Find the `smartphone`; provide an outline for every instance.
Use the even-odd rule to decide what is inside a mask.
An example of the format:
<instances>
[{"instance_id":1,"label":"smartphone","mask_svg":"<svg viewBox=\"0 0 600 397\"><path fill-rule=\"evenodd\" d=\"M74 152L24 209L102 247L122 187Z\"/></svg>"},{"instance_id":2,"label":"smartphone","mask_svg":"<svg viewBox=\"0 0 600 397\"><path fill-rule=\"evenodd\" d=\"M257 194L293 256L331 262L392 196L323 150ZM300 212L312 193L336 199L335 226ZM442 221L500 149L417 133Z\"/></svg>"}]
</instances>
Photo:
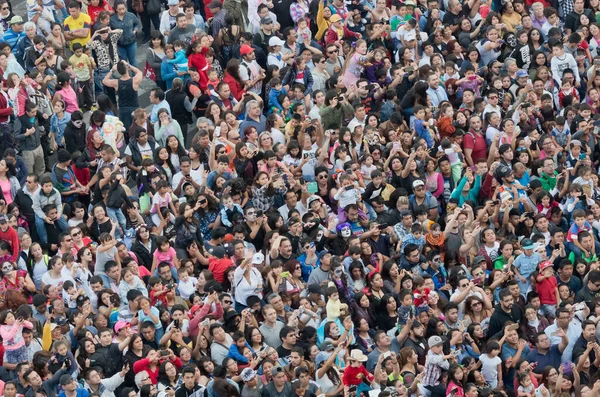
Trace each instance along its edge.
<instances>
[{"instance_id":1,"label":"smartphone","mask_svg":"<svg viewBox=\"0 0 600 397\"><path fill-rule=\"evenodd\" d=\"M479 284L483 281L482 280L480 277L476 277L478 278L475 278L472 280L474 284Z\"/></svg>"},{"instance_id":2,"label":"smartphone","mask_svg":"<svg viewBox=\"0 0 600 397\"><path fill-rule=\"evenodd\" d=\"M474 75L470 76L467 78L470 80L474 80L478 77Z\"/></svg>"},{"instance_id":3,"label":"smartphone","mask_svg":"<svg viewBox=\"0 0 600 397\"><path fill-rule=\"evenodd\" d=\"M378 227L379 230L383 230L387 229L388 225L387 223L382 223L384 224L379 224Z\"/></svg>"},{"instance_id":4,"label":"smartphone","mask_svg":"<svg viewBox=\"0 0 600 397\"><path fill-rule=\"evenodd\" d=\"M494 205L499 205L500 204L500 200L495 200L491 203Z\"/></svg>"},{"instance_id":5,"label":"smartphone","mask_svg":"<svg viewBox=\"0 0 600 397\"><path fill-rule=\"evenodd\" d=\"M389 357L391 356L391 352L389 351L385 352L383 355L384 359Z\"/></svg>"},{"instance_id":6,"label":"smartphone","mask_svg":"<svg viewBox=\"0 0 600 397\"><path fill-rule=\"evenodd\" d=\"M400 142L393 142L393 148L397 150L400 149Z\"/></svg>"},{"instance_id":7,"label":"smartphone","mask_svg":"<svg viewBox=\"0 0 600 397\"><path fill-rule=\"evenodd\" d=\"M281 275L282 278L289 278L290 276L290 272L286 271L287 272L282 272Z\"/></svg>"},{"instance_id":8,"label":"smartphone","mask_svg":"<svg viewBox=\"0 0 600 397\"><path fill-rule=\"evenodd\" d=\"M405 69L405 70L407 73L411 73L414 72L414 67L410 66Z\"/></svg>"},{"instance_id":9,"label":"smartphone","mask_svg":"<svg viewBox=\"0 0 600 397\"><path fill-rule=\"evenodd\" d=\"M573 369L573 363L570 361L568 361L563 364L564 371L563 372L564 374L568 374L572 373Z\"/></svg>"},{"instance_id":10,"label":"smartphone","mask_svg":"<svg viewBox=\"0 0 600 397\"><path fill-rule=\"evenodd\" d=\"M318 189L317 182L308 182L307 185L307 190L309 194L312 194L317 193Z\"/></svg>"},{"instance_id":11,"label":"smartphone","mask_svg":"<svg viewBox=\"0 0 600 397\"><path fill-rule=\"evenodd\" d=\"M579 160L584 160L586 158L586 154L584 153L580 153L579 156Z\"/></svg>"},{"instance_id":12,"label":"smartphone","mask_svg":"<svg viewBox=\"0 0 600 397\"><path fill-rule=\"evenodd\" d=\"M346 191L350 191L350 190L354 189L354 186L350 185L346 186L345 189Z\"/></svg>"},{"instance_id":13,"label":"smartphone","mask_svg":"<svg viewBox=\"0 0 600 397\"><path fill-rule=\"evenodd\" d=\"M165 350L160 350L160 356L168 356L170 355L169 351Z\"/></svg>"},{"instance_id":14,"label":"smartphone","mask_svg":"<svg viewBox=\"0 0 600 397\"><path fill-rule=\"evenodd\" d=\"M555 244L554 247L555 250L560 249L560 244Z\"/></svg>"}]
</instances>

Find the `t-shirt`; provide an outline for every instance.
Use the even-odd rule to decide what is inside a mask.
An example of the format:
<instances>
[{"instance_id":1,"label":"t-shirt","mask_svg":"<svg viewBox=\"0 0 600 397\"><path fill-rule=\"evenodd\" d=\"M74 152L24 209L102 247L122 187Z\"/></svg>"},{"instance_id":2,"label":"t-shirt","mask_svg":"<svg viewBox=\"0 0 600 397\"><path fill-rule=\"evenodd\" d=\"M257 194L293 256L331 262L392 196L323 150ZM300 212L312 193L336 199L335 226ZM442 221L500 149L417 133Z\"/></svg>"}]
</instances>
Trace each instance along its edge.
<instances>
[{"instance_id":1,"label":"t-shirt","mask_svg":"<svg viewBox=\"0 0 600 397\"><path fill-rule=\"evenodd\" d=\"M64 32L72 32L76 31L80 29L89 29L88 32L87 37L81 38L76 38L69 42L71 50L74 43L79 43L84 47L90 39L91 35L91 20L90 16L82 12L76 20L71 16L67 17L64 21Z\"/></svg>"},{"instance_id":2,"label":"t-shirt","mask_svg":"<svg viewBox=\"0 0 600 397\"><path fill-rule=\"evenodd\" d=\"M156 214L157 212L155 205L156 206L160 207L158 208L168 207L170 202L171 202L171 196L168 192L163 198L160 194L155 194L153 197L152 204L151 213Z\"/></svg>"},{"instance_id":3,"label":"t-shirt","mask_svg":"<svg viewBox=\"0 0 600 397\"><path fill-rule=\"evenodd\" d=\"M94 270L94 274L105 274L105 265L108 261L113 260L117 252L117 247L113 247L106 251L101 252L97 250L96 257L96 262Z\"/></svg>"},{"instance_id":4,"label":"t-shirt","mask_svg":"<svg viewBox=\"0 0 600 397\"><path fill-rule=\"evenodd\" d=\"M143 147L142 145L141 147L139 143L136 143L142 159L143 160L147 158L153 160L153 152L151 146L147 142ZM132 155L132 153L129 145L128 145L125 151L125 155L130 156Z\"/></svg>"},{"instance_id":5,"label":"t-shirt","mask_svg":"<svg viewBox=\"0 0 600 397\"><path fill-rule=\"evenodd\" d=\"M498 375L497 366L502 363L501 357L497 356L491 359L487 354L483 354L480 356L480 360L482 363L481 372L484 376L486 380L492 388L496 388L498 383Z\"/></svg>"},{"instance_id":6,"label":"t-shirt","mask_svg":"<svg viewBox=\"0 0 600 397\"><path fill-rule=\"evenodd\" d=\"M169 262L169 263L172 268L174 265L173 259L176 258L176 252L174 248L170 247L166 253L161 251L157 249L154 253L153 256L157 259L157 263L164 262ZM155 197L157 196L159 195L155 195Z\"/></svg>"},{"instance_id":7,"label":"t-shirt","mask_svg":"<svg viewBox=\"0 0 600 397\"><path fill-rule=\"evenodd\" d=\"M578 239L578 234L582 231L591 231L591 225L586 221L583 226L583 227L580 228L576 223L573 223L570 227L567 234L567 241L569 242L573 242L573 241Z\"/></svg>"}]
</instances>

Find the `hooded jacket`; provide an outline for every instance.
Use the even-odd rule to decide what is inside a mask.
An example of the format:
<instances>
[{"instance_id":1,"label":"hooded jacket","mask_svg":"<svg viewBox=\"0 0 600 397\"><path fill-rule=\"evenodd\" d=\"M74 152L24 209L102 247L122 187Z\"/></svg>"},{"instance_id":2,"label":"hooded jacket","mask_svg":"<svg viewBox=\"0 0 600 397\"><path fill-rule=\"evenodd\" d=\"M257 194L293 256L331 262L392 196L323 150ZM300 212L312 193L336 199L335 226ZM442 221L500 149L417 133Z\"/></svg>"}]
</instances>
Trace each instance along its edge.
<instances>
[{"instance_id":1,"label":"hooded jacket","mask_svg":"<svg viewBox=\"0 0 600 397\"><path fill-rule=\"evenodd\" d=\"M33 195L33 200L32 204L35 214L44 220L46 216L43 209L46 205L52 204L56 205L58 212L58 217L62 216L62 203L61 196L57 189L53 188L50 194L47 196L41 188L37 193Z\"/></svg>"},{"instance_id":2,"label":"hooded jacket","mask_svg":"<svg viewBox=\"0 0 600 397\"><path fill-rule=\"evenodd\" d=\"M86 147L86 129L85 124L78 128L73 124L73 120L68 122L63 135L64 137L66 149L69 153L73 153L77 151L83 152Z\"/></svg>"}]
</instances>

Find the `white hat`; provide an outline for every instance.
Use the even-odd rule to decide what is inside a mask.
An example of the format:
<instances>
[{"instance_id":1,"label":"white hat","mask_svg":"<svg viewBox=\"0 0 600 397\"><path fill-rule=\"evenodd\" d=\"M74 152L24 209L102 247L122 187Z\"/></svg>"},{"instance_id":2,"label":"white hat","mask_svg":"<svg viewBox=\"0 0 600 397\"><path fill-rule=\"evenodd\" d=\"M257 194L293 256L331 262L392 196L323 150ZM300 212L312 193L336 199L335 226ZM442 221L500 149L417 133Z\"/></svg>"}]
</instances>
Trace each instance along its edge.
<instances>
[{"instance_id":1,"label":"white hat","mask_svg":"<svg viewBox=\"0 0 600 397\"><path fill-rule=\"evenodd\" d=\"M366 362L368 359L368 357L362 353L362 351L358 349L353 349L351 352L349 359L352 360L362 362Z\"/></svg>"},{"instance_id":2,"label":"white hat","mask_svg":"<svg viewBox=\"0 0 600 397\"><path fill-rule=\"evenodd\" d=\"M282 46L286 43L284 41L275 36L269 39L268 45L271 46Z\"/></svg>"},{"instance_id":3,"label":"white hat","mask_svg":"<svg viewBox=\"0 0 600 397\"><path fill-rule=\"evenodd\" d=\"M255 264L261 264L265 261L264 254L260 253L262 252L258 252L254 254L252 258L252 263Z\"/></svg>"}]
</instances>

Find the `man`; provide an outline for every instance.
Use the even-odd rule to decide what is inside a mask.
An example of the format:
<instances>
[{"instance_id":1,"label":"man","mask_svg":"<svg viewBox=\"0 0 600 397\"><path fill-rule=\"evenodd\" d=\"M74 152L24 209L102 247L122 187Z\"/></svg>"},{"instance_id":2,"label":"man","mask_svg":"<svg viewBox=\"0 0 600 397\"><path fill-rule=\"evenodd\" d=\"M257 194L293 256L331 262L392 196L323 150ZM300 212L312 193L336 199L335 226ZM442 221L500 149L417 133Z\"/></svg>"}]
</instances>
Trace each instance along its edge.
<instances>
[{"instance_id":1,"label":"man","mask_svg":"<svg viewBox=\"0 0 600 397\"><path fill-rule=\"evenodd\" d=\"M366 117L367 115L365 110L365 106L360 103L354 106L354 118L349 122L348 127L352 133L354 130L357 126L360 126L364 128L366 121Z\"/></svg>"},{"instance_id":2,"label":"man","mask_svg":"<svg viewBox=\"0 0 600 397\"><path fill-rule=\"evenodd\" d=\"M327 45L325 54L327 58L325 62L325 69L330 76L340 73L342 69L345 62L344 57L339 55L339 51L338 46L332 43L332 44Z\"/></svg>"},{"instance_id":3,"label":"man","mask_svg":"<svg viewBox=\"0 0 600 397\"><path fill-rule=\"evenodd\" d=\"M262 333L264 341L266 344L276 349L280 346L282 342L280 336L280 332L285 328L285 323L281 321L277 318L277 313L275 309L272 304L266 304L262 309L263 316L265 320L263 324L259 327L259 331ZM277 303L276 298L271 298L271 302L275 301ZM277 296L278 300L282 297Z\"/></svg>"},{"instance_id":4,"label":"man","mask_svg":"<svg viewBox=\"0 0 600 397\"><path fill-rule=\"evenodd\" d=\"M261 397L263 385L261 380L256 371L249 367L243 369L240 375L244 384L241 393L241 397Z\"/></svg>"},{"instance_id":5,"label":"man","mask_svg":"<svg viewBox=\"0 0 600 397\"><path fill-rule=\"evenodd\" d=\"M490 325L488 329L488 338L495 337L499 337L500 339L504 324L508 321L512 321L514 323L521 323L522 317L522 312L518 306L519 305L514 305L514 299L510 292L506 287L500 291L499 297L500 299L500 305L496 306L494 311L490 319Z\"/></svg>"},{"instance_id":6,"label":"man","mask_svg":"<svg viewBox=\"0 0 600 397\"><path fill-rule=\"evenodd\" d=\"M187 366L183 369L182 374L183 384L179 387L175 393L175 397L202 397L204 394L205 388L199 385L196 380L195 369L191 366Z\"/></svg>"},{"instance_id":7,"label":"man","mask_svg":"<svg viewBox=\"0 0 600 397\"><path fill-rule=\"evenodd\" d=\"M418 321L416 319L412 324L408 337L402 346L403 348L407 347L412 348L418 357L418 361L419 365L424 365L425 361L426 352L427 346L426 341L424 337L425 333L425 326Z\"/></svg>"},{"instance_id":8,"label":"man","mask_svg":"<svg viewBox=\"0 0 600 397\"><path fill-rule=\"evenodd\" d=\"M81 3L75 1L69 3L68 9L70 16L65 19L63 23L64 27L64 34L65 38L69 43L71 50L74 43L78 43L85 47L91 36L91 19L89 15L81 12Z\"/></svg>"},{"instance_id":9,"label":"man","mask_svg":"<svg viewBox=\"0 0 600 397\"><path fill-rule=\"evenodd\" d=\"M125 380L125 376L129 370L129 366L127 362L121 371L110 378L102 378L96 369L92 368L88 369L84 374L84 383L83 388L91 394L97 395L101 397L116 397L114 392Z\"/></svg>"},{"instance_id":10,"label":"man","mask_svg":"<svg viewBox=\"0 0 600 397\"><path fill-rule=\"evenodd\" d=\"M266 130L266 118L262 112L261 106L257 100L249 100L246 105L246 116L244 120L240 123L240 127L239 131L242 139L244 138L244 131L249 127L254 127L259 133Z\"/></svg>"},{"instance_id":11,"label":"man","mask_svg":"<svg viewBox=\"0 0 600 397\"><path fill-rule=\"evenodd\" d=\"M140 327L140 334L142 337L143 344L148 346L153 349L158 349L159 346L155 339L156 331L155 324L151 321L144 321Z\"/></svg>"},{"instance_id":12,"label":"man","mask_svg":"<svg viewBox=\"0 0 600 397\"><path fill-rule=\"evenodd\" d=\"M329 273L331 269L331 261L332 255L330 251L326 250L322 250L318 255L320 265L312 270L308 279L308 293L316 293L321 292L320 286L329 279Z\"/></svg>"},{"instance_id":13,"label":"man","mask_svg":"<svg viewBox=\"0 0 600 397\"><path fill-rule=\"evenodd\" d=\"M448 10L443 17L443 21L444 25L448 26L449 25L452 31L452 33L456 32L459 28L460 22L465 15L462 11L463 11L461 3L457 0L448 0Z\"/></svg>"},{"instance_id":14,"label":"man","mask_svg":"<svg viewBox=\"0 0 600 397\"><path fill-rule=\"evenodd\" d=\"M575 344L581 335L582 331L581 321L579 319L575 319L570 310L565 307L561 307L556 312L556 317L555 322L544 330L550 341L551 345L558 345L562 340L558 331L559 329L563 331L569 341L567 345L563 350L562 355L562 362L571 361L572 359L572 355Z\"/></svg>"},{"instance_id":15,"label":"man","mask_svg":"<svg viewBox=\"0 0 600 397\"><path fill-rule=\"evenodd\" d=\"M565 16L565 24L564 26L566 35L568 36L572 33L577 31L581 25L581 16L584 15L589 19L594 20L595 16L594 11L584 8L584 0L574 0L573 5L573 10Z\"/></svg>"},{"instance_id":16,"label":"man","mask_svg":"<svg viewBox=\"0 0 600 397\"><path fill-rule=\"evenodd\" d=\"M541 375L545 368L549 365L555 368L559 368L561 364L561 356L563 352L568 344L568 340L566 335L562 329L558 327L556 336L558 336L561 340L559 344L551 345L549 337L543 332L538 333L535 339L536 348L529 353L526 358L530 363L537 362L536 366L533 370L534 374Z\"/></svg>"},{"instance_id":17,"label":"man","mask_svg":"<svg viewBox=\"0 0 600 397\"><path fill-rule=\"evenodd\" d=\"M548 192L552 191L556 186L558 173L555 169L553 157L546 157L543 161L543 165L541 174L539 178L542 184L542 189Z\"/></svg>"},{"instance_id":18,"label":"man","mask_svg":"<svg viewBox=\"0 0 600 397\"><path fill-rule=\"evenodd\" d=\"M360 236L360 240L368 243L373 253L380 253L385 258L389 258L391 255L390 246L397 241L395 235L391 226L387 226L385 229L381 229L379 224L375 222L371 222L370 226L370 230L364 233ZM383 235L382 232L386 232Z\"/></svg>"},{"instance_id":19,"label":"man","mask_svg":"<svg viewBox=\"0 0 600 397\"><path fill-rule=\"evenodd\" d=\"M137 178L137 173L143 171L142 161L146 159L151 159L152 161L156 149L158 145L154 139L149 136L146 130L140 127L136 127L135 132L135 137L132 137L129 144L125 150L125 154L127 166L131 172L131 178Z\"/></svg>"},{"instance_id":20,"label":"man","mask_svg":"<svg viewBox=\"0 0 600 397\"><path fill-rule=\"evenodd\" d=\"M212 324L209 329L210 336L212 337L213 341L211 344L211 357L213 362L222 363L225 358L228 357L229 347L233 344L233 340L231 336L227 333L225 331L221 325L217 324Z\"/></svg>"},{"instance_id":21,"label":"man","mask_svg":"<svg viewBox=\"0 0 600 397\"><path fill-rule=\"evenodd\" d=\"M260 95L262 91L262 80L266 77L265 72L256 61L256 55L254 50L250 45L245 44L240 47L240 54L242 58L239 68L239 73L241 81L244 83L244 90L256 93L254 94ZM264 131L264 127L263 129L258 131Z\"/></svg>"},{"instance_id":22,"label":"man","mask_svg":"<svg viewBox=\"0 0 600 397\"><path fill-rule=\"evenodd\" d=\"M253 44L262 48L265 53L268 53L268 46L272 45L270 41L272 37L276 37L280 41L281 41L276 35L274 29L274 20L270 17L263 17L260 21L260 29L254 36ZM281 43L277 45L282 45Z\"/></svg>"},{"instance_id":23,"label":"man","mask_svg":"<svg viewBox=\"0 0 600 397\"><path fill-rule=\"evenodd\" d=\"M36 393L36 390L41 389L47 397L57 397L56 390L58 385L64 374L72 380L71 376L67 374L67 367L64 362L63 365L51 378L43 381L39 374L32 368L30 368L24 373L23 377L28 386L25 390L25 397L35 397Z\"/></svg>"},{"instance_id":24,"label":"man","mask_svg":"<svg viewBox=\"0 0 600 397\"><path fill-rule=\"evenodd\" d=\"M218 0L213 0L208 6L209 11L213 14L212 21L210 21L210 25L213 37L218 37L219 32L222 28L226 27L225 16L229 13L223 7L223 3Z\"/></svg>"},{"instance_id":25,"label":"man","mask_svg":"<svg viewBox=\"0 0 600 397\"><path fill-rule=\"evenodd\" d=\"M275 241L271 249L270 253L272 260L279 260L285 263L289 260L293 260L297 258L296 254L294 253L291 241L287 237L279 236Z\"/></svg>"},{"instance_id":26,"label":"man","mask_svg":"<svg viewBox=\"0 0 600 397\"><path fill-rule=\"evenodd\" d=\"M530 349L525 340L524 339L520 339L517 330L519 325L511 322L506 324L504 328L505 342L502 347L500 356L504 363L504 367L508 369L508 371L505 376L505 385L509 390L513 390L514 380L516 373L516 367L520 360L526 357L530 353Z\"/></svg>"},{"instance_id":27,"label":"man","mask_svg":"<svg viewBox=\"0 0 600 397\"><path fill-rule=\"evenodd\" d=\"M155 88L151 90L149 95L150 103L154 105L150 116L150 120L153 124L158 122L158 111L162 109L166 109L171 118L171 109L169 104L166 100L164 91L160 88Z\"/></svg>"},{"instance_id":28,"label":"man","mask_svg":"<svg viewBox=\"0 0 600 397\"><path fill-rule=\"evenodd\" d=\"M600 296L600 270L592 270L588 275L588 281L586 285L580 290L576 294L575 299L575 303L586 302L591 311L593 311L592 300L596 297Z\"/></svg>"},{"instance_id":29,"label":"man","mask_svg":"<svg viewBox=\"0 0 600 397\"><path fill-rule=\"evenodd\" d=\"M172 45L174 41L179 40L183 42L187 47L191 42L196 30L194 25L189 25L187 19L186 15L183 13L178 13L176 21L176 27L169 33L167 42Z\"/></svg>"},{"instance_id":30,"label":"man","mask_svg":"<svg viewBox=\"0 0 600 397\"><path fill-rule=\"evenodd\" d=\"M422 263L426 261L426 259L420 252L419 247L414 244L410 243L405 246L399 263L399 267L407 271L411 271Z\"/></svg>"},{"instance_id":31,"label":"man","mask_svg":"<svg viewBox=\"0 0 600 397\"><path fill-rule=\"evenodd\" d=\"M572 262L563 258L559 261L558 268L558 273L556 277L558 286L567 285L570 291L574 293L580 290L583 286L581 280L577 277L573 276L573 269L574 267ZM563 233L561 229L557 229L562 233Z\"/></svg>"},{"instance_id":32,"label":"man","mask_svg":"<svg viewBox=\"0 0 600 397\"><path fill-rule=\"evenodd\" d=\"M33 204L34 196L39 193L40 189L41 189L38 183L38 175L31 173L27 175L26 180L21 189L18 190L14 200L15 204L19 207L21 215L25 217L30 225L35 224L35 213L33 209ZM37 233L36 228L30 228L33 240L37 242Z\"/></svg>"},{"instance_id":33,"label":"man","mask_svg":"<svg viewBox=\"0 0 600 397\"><path fill-rule=\"evenodd\" d=\"M113 333L111 329L105 328L99 328L98 333L100 342L96 348L96 352L90 357L91 367L98 366L103 369L104 376L109 378L118 373L123 368L123 356L121 346L117 343L113 343ZM129 336L124 340L130 340Z\"/></svg>"},{"instance_id":34,"label":"man","mask_svg":"<svg viewBox=\"0 0 600 397\"><path fill-rule=\"evenodd\" d=\"M367 371L373 373L380 356L383 354L391 351L397 354L400 350L401 343L404 342L409 333L408 331L411 329L413 320L409 319L406 326L403 327L401 332L396 338L391 338L385 331L381 330L377 331L373 336L373 340L375 343L375 348L368 355L368 359L365 365Z\"/></svg>"},{"instance_id":35,"label":"man","mask_svg":"<svg viewBox=\"0 0 600 397\"><path fill-rule=\"evenodd\" d=\"M285 204L277 209L283 218L284 222L287 222L288 218L288 215L291 210L297 210L300 214L301 218L307 211L306 207L303 205L302 201L298 201L298 197L295 191L289 189L285 194ZM310 202L306 201L307 206L310 206ZM313 196L312 196L307 199L311 200ZM319 198L315 196L316 200Z\"/></svg>"},{"instance_id":36,"label":"man","mask_svg":"<svg viewBox=\"0 0 600 397\"><path fill-rule=\"evenodd\" d=\"M494 112L501 116L502 112L499 103L499 96L497 91L494 87L488 91L486 98L487 102L482 113L482 118L485 118L486 113Z\"/></svg>"},{"instance_id":37,"label":"man","mask_svg":"<svg viewBox=\"0 0 600 397\"><path fill-rule=\"evenodd\" d=\"M39 351L43 350L42 341L40 338L34 337L32 329L27 328L23 328L22 333L23 339L27 350L28 358L28 362L32 362L34 355ZM3 364L6 366L7 363Z\"/></svg>"},{"instance_id":38,"label":"man","mask_svg":"<svg viewBox=\"0 0 600 397\"><path fill-rule=\"evenodd\" d=\"M280 330L279 336L281 341L280 346L276 349L279 356L289 363L288 358L292 354L292 349L296 345L297 337L295 328L290 327L286 326Z\"/></svg>"},{"instance_id":39,"label":"man","mask_svg":"<svg viewBox=\"0 0 600 397\"><path fill-rule=\"evenodd\" d=\"M160 21L160 25L159 29L163 36L167 37L174 28L175 30L177 23L177 19L180 13L184 12L179 6L179 0L168 0L168 9L162 13ZM148 36L144 38L150 38L148 31ZM216 35L212 37L217 37Z\"/></svg>"},{"instance_id":40,"label":"man","mask_svg":"<svg viewBox=\"0 0 600 397\"><path fill-rule=\"evenodd\" d=\"M39 176L45 172L45 168L44 155L41 143L42 130L40 124L40 118L48 119L48 114L38 113L38 108L36 104L28 101L25 107L25 113L16 119L14 125L14 134L15 140L19 143L26 166L29 173L33 173Z\"/></svg>"},{"instance_id":41,"label":"man","mask_svg":"<svg viewBox=\"0 0 600 397\"><path fill-rule=\"evenodd\" d=\"M287 381L284 368L278 365L271 368L272 381L266 385L264 387L262 391L262 397L271 397L288 396L292 396L292 390L290 382Z\"/></svg>"},{"instance_id":42,"label":"man","mask_svg":"<svg viewBox=\"0 0 600 397\"><path fill-rule=\"evenodd\" d=\"M65 254L72 254L73 245L74 246L72 237L69 234L65 233L61 233L58 238L59 246L59 248L57 254L61 256Z\"/></svg>"},{"instance_id":43,"label":"man","mask_svg":"<svg viewBox=\"0 0 600 397\"><path fill-rule=\"evenodd\" d=\"M4 31L3 40L9 44L11 49L14 54L16 54L18 50L18 45L21 40L25 38L26 35L23 29L24 23L24 19L20 16L13 16L9 22L10 27L5 33Z\"/></svg>"},{"instance_id":44,"label":"man","mask_svg":"<svg viewBox=\"0 0 600 397\"><path fill-rule=\"evenodd\" d=\"M61 196L57 189L53 187L52 179L50 175L44 175L41 179L41 189L38 189L37 193L33 194L32 203L32 207L35 214L35 220L36 230L41 242L46 244L48 240L48 236L46 232L46 225L53 225L63 233L67 231L67 224L66 220L62 215L62 201ZM51 219L46 214L46 208L50 205L54 205L57 210L57 219Z\"/></svg>"},{"instance_id":45,"label":"man","mask_svg":"<svg viewBox=\"0 0 600 397\"><path fill-rule=\"evenodd\" d=\"M425 188L425 184L422 179L417 179L412 183L414 194L409 196L409 207L412 212L415 213L420 209L425 211L428 215L429 219L435 222L438 216L439 206L437 199Z\"/></svg>"},{"instance_id":46,"label":"man","mask_svg":"<svg viewBox=\"0 0 600 397\"><path fill-rule=\"evenodd\" d=\"M427 81L429 86L427 90L427 94L431 101L432 106L438 107L441 102L448 101L448 97L446 91L439 83L440 82L438 73L430 73L427 78Z\"/></svg>"},{"instance_id":47,"label":"man","mask_svg":"<svg viewBox=\"0 0 600 397\"><path fill-rule=\"evenodd\" d=\"M184 193L183 187L187 183L193 185L196 190L200 189L204 178L202 172L199 170L191 170L191 160L188 156L183 156L180 161L180 171L173 176L172 181L172 188L175 195L179 197L183 197Z\"/></svg>"}]
</instances>

